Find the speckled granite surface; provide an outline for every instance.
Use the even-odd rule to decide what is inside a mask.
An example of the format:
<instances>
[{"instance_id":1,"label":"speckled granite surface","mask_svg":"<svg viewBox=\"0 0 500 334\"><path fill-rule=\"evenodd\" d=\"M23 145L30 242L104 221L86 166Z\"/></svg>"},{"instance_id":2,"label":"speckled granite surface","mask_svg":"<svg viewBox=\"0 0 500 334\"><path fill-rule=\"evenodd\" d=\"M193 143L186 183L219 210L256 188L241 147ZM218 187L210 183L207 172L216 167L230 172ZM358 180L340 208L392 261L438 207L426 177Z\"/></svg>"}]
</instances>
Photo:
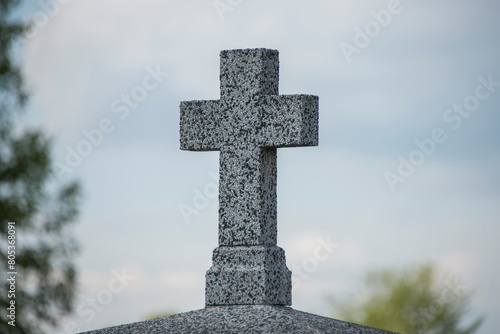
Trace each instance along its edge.
<instances>
[{"instance_id":1,"label":"speckled granite surface","mask_svg":"<svg viewBox=\"0 0 500 334\"><path fill-rule=\"evenodd\" d=\"M272 304L287 305L291 304L291 273L286 266L284 249L274 246L237 246L233 247L221 246L215 249L213 256L213 264L206 276L206 305L265 304Z\"/></svg>"},{"instance_id":2,"label":"speckled granite surface","mask_svg":"<svg viewBox=\"0 0 500 334\"><path fill-rule=\"evenodd\" d=\"M180 103L180 146L182 150L201 151L220 151L219 179L219 245L224 246L259 245L276 245L276 148L283 147L314 146L318 145L318 97L310 95L278 95L279 62L278 51L265 49L222 50L220 69L220 99L207 101L186 101Z\"/></svg>"},{"instance_id":3,"label":"speckled granite surface","mask_svg":"<svg viewBox=\"0 0 500 334\"><path fill-rule=\"evenodd\" d=\"M351 334L376 334L393 333L386 331L372 328L298 311L288 307L264 305L252 305L250 306L226 306L208 307L204 309L183 313L163 318L113 327L94 331L86 332L88 334L147 334L186 333L297 333L303 334L314 333Z\"/></svg>"},{"instance_id":4,"label":"speckled granite surface","mask_svg":"<svg viewBox=\"0 0 500 334\"><path fill-rule=\"evenodd\" d=\"M278 95L279 77L279 51L266 49L223 50L220 55L220 100L180 102L180 145L183 150L199 151L216 150L220 152L219 176L219 247L214 252L213 259L214 263L206 275L206 305L239 305L258 304L291 305L291 273L286 266L285 253L276 246L277 236L276 186L277 170L276 149L282 147L313 146L318 145L318 97L310 95Z\"/></svg>"}]
</instances>

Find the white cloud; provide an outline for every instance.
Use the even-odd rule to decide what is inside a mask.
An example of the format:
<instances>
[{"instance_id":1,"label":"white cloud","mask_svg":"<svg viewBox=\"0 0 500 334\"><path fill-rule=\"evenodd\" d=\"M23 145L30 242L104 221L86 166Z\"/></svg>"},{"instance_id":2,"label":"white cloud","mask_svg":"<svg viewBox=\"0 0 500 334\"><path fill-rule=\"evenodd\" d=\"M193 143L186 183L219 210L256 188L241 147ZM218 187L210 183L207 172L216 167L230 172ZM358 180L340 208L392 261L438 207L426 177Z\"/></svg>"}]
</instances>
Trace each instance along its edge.
<instances>
[{"instance_id":1,"label":"white cloud","mask_svg":"<svg viewBox=\"0 0 500 334\"><path fill-rule=\"evenodd\" d=\"M437 260L439 268L442 270L444 275L450 272L461 277L466 277L470 279L470 275L478 270L484 263L477 255L476 253L469 250L450 250L441 255ZM468 245L463 245L466 247ZM473 277L476 279L478 277Z\"/></svg>"}]
</instances>

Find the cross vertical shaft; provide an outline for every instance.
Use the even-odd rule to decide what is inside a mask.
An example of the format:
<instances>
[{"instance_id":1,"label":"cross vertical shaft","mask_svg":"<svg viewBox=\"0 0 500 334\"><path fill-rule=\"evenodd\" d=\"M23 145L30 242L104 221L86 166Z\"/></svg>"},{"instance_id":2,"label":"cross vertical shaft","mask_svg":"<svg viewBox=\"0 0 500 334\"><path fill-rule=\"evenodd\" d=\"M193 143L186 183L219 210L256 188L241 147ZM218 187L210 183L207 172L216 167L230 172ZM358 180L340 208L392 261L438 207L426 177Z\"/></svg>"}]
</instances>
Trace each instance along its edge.
<instances>
[{"instance_id":1,"label":"cross vertical shaft","mask_svg":"<svg viewBox=\"0 0 500 334\"><path fill-rule=\"evenodd\" d=\"M318 141L318 97L310 95L278 95L279 69L278 52L274 50L258 49L221 51L220 100L181 102L181 120L180 135L181 149L197 151L220 150L219 179L219 247L214 250L213 265L206 274L206 305L272 304L277 305L291 305L291 274L286 266L284 251L276 245L277 238L276 209L276 147L315 146Z\"/></svg>"},{"instance_id":2,"label":"cross vertical shaft","mask_svg":"<svg viewBox=\"0 0 500 334\"><path fill-rule=\"evenodd\" d=\"M255 147L244 150L238 150L231 147L221 149L220 154L219 206L219 245L224 246L261 245L274 246L277 240L276 211L276 149Z\"/></svg>"}]
</instances>

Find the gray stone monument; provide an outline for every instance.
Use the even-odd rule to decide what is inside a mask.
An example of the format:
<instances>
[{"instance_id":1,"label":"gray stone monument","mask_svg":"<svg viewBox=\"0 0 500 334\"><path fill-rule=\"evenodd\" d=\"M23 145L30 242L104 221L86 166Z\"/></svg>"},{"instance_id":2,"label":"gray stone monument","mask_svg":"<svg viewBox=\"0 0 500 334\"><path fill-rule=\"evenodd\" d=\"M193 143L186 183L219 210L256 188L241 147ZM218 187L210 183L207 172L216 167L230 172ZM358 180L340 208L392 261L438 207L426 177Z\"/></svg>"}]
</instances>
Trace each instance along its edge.
<instances>
[{"instance_id":1,"label":"gray stone monument","mask_svg":"<svg viewBox=\"0 0 500 334\"><path fill-rule=\"evenodd\" d=\"M201 151L219 151L219 246L213 252L213 264L206 274L206 308L153 320L124 325L88 332L97 334L150 333L363 333L381 334L389 332L294 310L287 306L291 305L291 273L286 266L284 250L277 247L276 180L277 176L276 159L276 149L282 147L318 146L318 97L311 95L278 95L279 73L278 51L266 49L224 50L220 55L220 100L180 102L180 144L182 150Z\"/></svg>"},{"instance_id":2,"label":"gray stone monument","mask_svg":"<svg viewBox=\"0 0 500 334\"><path fill-rule=\"evenodd\" d=\"M276 180L277 176L276 151L277 147L312 146L318 144L318 97L309 95L278 95L278 52L274 50L257 49L247 50L221 51L220 88L221 96L220 100L181 102L180 140L182 149L197 151L220 150L219 174L219 246L213 253L213 266L206 274L206 305L291 305L291 273L286 266L284 251L277 246Z\"/></svg>"}]
</instances>

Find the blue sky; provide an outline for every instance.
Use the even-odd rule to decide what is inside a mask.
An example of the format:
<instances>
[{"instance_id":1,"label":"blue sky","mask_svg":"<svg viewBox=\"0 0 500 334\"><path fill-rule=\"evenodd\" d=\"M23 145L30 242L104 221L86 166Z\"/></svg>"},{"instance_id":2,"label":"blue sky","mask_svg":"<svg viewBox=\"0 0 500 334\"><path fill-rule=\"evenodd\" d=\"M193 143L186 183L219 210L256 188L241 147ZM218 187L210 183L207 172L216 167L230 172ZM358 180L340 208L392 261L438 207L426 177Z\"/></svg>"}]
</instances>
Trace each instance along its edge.
<instances>
[{"instance_id":1,"label":"blue sky","mask_svg":"<svg viewBox=\"0 0 500 334\"><path fill-rule=\"evenodd\" d=\"M286 250L288 267L307 270L294 291L292 307L329 316L325 295L347 296L358 292L361 277L369 268L400 267L430 261L436 262L442 270L442 283L451 278L476 291L472 312L488 317L479 334L491 333L500 326L498 243L500 236L500 131L500 86L499 1L426 1L246 1L76 0L26 3L18 15L38 21L17 52L32 96L27 115L28 123L44 128L55 138L54 159L66 167L69 151L86 153L61 179L80 178L86 192L81 218L75 232L84 248L77 262L80 273L79 313L67 319L68 333L140 320L147 313L169 309L185 311L204 307L204 274L211 264L211 252L217 245L217 198L212 191L218 167L218 154L179 151L179 101L219 98L219 51L226 49L265 47L280 50L280 94L312 94L320 96L320 146L278 150L278 244ZM314 258L314 250L330 237L338 247L325 259ZM126 272L130 280L122 280L122 289L116 285L116 272ZM180 206L197 210L190 217L182 216ZM84 133L94 134L92 145Z\"/></svg>"}]
</instances>

